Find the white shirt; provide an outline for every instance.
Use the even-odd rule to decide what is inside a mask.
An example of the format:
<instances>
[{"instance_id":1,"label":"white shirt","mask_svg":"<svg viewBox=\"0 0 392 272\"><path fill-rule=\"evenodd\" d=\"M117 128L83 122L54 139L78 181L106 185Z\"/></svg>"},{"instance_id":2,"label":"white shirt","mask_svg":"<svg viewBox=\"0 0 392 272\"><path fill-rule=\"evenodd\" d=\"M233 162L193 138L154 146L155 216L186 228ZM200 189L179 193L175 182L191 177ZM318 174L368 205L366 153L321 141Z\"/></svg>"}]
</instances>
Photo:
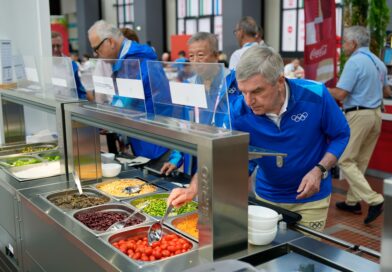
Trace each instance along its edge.
<instances>
[{"instance_id":1,"label":"white shirt","mask_svg":"<svg viewBox=\"0 0 392 272\"><path fill-rule=\"evenodd\" d=\"M232 69L235 70L238 63L243 53L245 53L249 48L253 46L258 45L258 43L257 42L254 42L250 43L246 43L242 46L243 47L234 51L230 58L229 65L229 69L232 70Z\"/></svg>"},{"instance_id":2,"label":"white shirt","mask_svg":"<svg viewBox=\"0 0 392 272\"><path fill-rule=\"evenodd\" d=\"M266 116L272 120L277 126L278 127L280 128L280 124L283 113L285 113L287 110L288 102L290 93L288 84L285 82L286 95L284 103L282 106L281 110L280 110L279 114L270 113L266 113Z\"/></svg>"}]
</instances>

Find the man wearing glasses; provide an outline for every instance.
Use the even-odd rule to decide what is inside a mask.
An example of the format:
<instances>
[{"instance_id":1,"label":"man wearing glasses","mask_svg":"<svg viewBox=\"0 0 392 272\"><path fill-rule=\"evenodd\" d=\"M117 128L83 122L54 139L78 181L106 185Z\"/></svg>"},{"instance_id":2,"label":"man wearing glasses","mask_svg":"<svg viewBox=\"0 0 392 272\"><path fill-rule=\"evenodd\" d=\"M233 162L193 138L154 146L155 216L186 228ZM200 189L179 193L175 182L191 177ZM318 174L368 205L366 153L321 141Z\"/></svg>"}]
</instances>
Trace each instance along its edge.
<instances>
[{"instance_id":1,"label":"man wearing glasses","mask_svg":"<svg viewBox=\"0 0 392 272\"><path fill-rule=\"evenodd\" d=\"M63 47L63 42L61 34L58 32L53 32L51 33L52 47L52 56L55 57L67 57L62 53ZM77 90L78 96L81 99L86 99L86 91L81 82L78 71L78 67L75 61L72 61L72 66Z\"/></svg>"},{"instance_id":2,"label":"man wearing glasses","mask_svg":"<svg viewBox=\"0 0 392 272\"><path fill-rule=\"evenodd\" d=\"M112 77L121 77L130 78L131 74L125 74L133 69L123 69L123 60L130 59L137 59L140 63L140 69L143 85L147 113L154 113L152 98L151 87L149 81L147 65L147 60L157 60L157 56L155 52L150 46L137 43L137 42L126 39L118 28L102 20L100 20L93 24L93 25L88 31L88 37L92 48L96 56L101 59L109 60L113 60L112 69ZM133 138L128 138L129 143L135 156L142 156L153 160L162 158L168 151L168 149L163 147ZM122 107L126 107L132 103L132 99L115 96L112 102L112 105L118 101ZM177 164L180 158L173 158L172 164Z\"/></svg>"},{"instance_id":3,"label":"man wearing glasses","mask_svg":"<svg viewBox=\"0 0 392 272\"><path fill-rule=\"evenodd\" d=\"M244 16L238 23L233 31L233 33L237 40L241 48L234 51L230 58L229 67L230 70L235 70L238 63L243 53L252 46L257 45L259 37L259 27L253 17L248 16Z\"/></svg>"}]
</instances>

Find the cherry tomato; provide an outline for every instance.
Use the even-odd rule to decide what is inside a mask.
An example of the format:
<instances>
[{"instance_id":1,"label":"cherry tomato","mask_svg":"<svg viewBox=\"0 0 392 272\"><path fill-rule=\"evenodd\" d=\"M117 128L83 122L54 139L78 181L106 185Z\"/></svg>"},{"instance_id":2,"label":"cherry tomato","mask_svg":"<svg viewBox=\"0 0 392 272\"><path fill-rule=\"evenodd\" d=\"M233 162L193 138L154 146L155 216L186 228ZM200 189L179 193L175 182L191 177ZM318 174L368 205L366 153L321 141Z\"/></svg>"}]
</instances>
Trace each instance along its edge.
<instances>
[{"instance_id":1,"label":"cherry tomato","mask_svg":"<svg viewBox=\"0 0 392 272\"><path fill-rule=\"evenodd\" d=\"M154 257L158 260L162 258L162 256L161 252L157 251L154 251L153 254Z\"/></svg>"},{"instance_id":2,"label":"cherry tomato","mask_svg":"<svg viewBox=\"0 0 392 272\"><path fill-rule=\"evenodd\" d=\"M156 259L154 255L152 255L149 257L149 261L155 261Z\"/></svg>"},{"instance_id":3,"label":"cherry tomato","mask_svg":"<svg viewBox=\"0 0 392 272\"><path fill-rule=\"evenodd\" d=\"M140 252L136 252L133 256L133 259L137 260L140 259L141 255Z\"/></svg>"},{"instance_id":4,"label":"cherry tomato","mask_svg":"<svg viewBox=\"0 0 392 272\"><path fill-rule=\"evenodd\" d=\"M167 247L167 250L171 252L175 252L175 247L172 245L171 245Z\"/></svg>"},{"instance_id":5,"label":"cherry tomato","mask_svg":"<svg viewBox=\"0 0 392 272\"><path fill-rule=\"evenodd\" d=\"M188 243L184 243L182 246L183 249L187 250L192 246Z\"/></svg>"},{"instance_id":6,"label":"cherry tomato","mask_svg":"<svg viewBox=\"0 0 392 272\"><path fill-rule=\"evenodd\" d=\"M175 253L175 255L181 254L183 252L180 250L176 250Z\"/></svg>"},{"instance_id":7,"label":"cherry tomato","mask_svg":"<svg viewBox=\"0 0 392 272\"><path fill-rule=\"evenodd\" d=\"M163 257L167 257L170 256L170 252L169 251L165 249L166 250L162 250L162 255Z\"/></svg>"},{"instance_id":8,"label":"cherry tomato","mask_svg":"<svg viewBox=\"0 0 392 272\"><path fill-rule=\"evenodd\" d=\"M150 247L146 247L145 250L146 255L151 255L152 253L152 248Z\"/></svg>"}]
</instances>

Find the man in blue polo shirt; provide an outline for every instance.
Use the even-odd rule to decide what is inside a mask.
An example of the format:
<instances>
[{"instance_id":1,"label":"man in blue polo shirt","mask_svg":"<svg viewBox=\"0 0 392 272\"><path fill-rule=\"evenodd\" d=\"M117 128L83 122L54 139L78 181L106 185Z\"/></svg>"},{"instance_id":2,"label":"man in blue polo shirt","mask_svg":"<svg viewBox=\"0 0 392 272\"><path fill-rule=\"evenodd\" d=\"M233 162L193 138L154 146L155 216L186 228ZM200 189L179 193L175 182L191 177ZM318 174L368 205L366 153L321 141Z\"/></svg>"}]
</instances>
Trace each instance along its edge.
<instances>
[{"instance_id":1,"label":"man in blue polo shirt","mask_svg":"<svg viewBox=\"0 0 392 272\"><path fill-rule=\"evenodd\" d=\"M369 50L370 35L367 29L361 26L355 26L345 29L343 40L343 49L345 54L350 57L346 63L336 88L331 88L330 91L335 98L343 102L343 108L351 130L351 136L350 141L345 151L339 161L339 166L349 184L349 189L347 193L345 201L335 203L338 209L358 214L361 214L361 199L369 204L369 209L368 214L364 221L365 224L372 222L381 214L383 206L384 199L382 195L372 190L367 181L364 175L365 172L381 131L381 108L383 95L389 97L390 95L390 89L387 83L387 71L383 62Z\"/></svg>"},{"instance_id":2,"label":"man in blue polo shirt","mask_svg":"<svg viewBox=\"0 0 392 272\"><path fill-rule=\"evenodd\" d=\"M325 226L332 187L329 171L343 152L348 142L350 133L348 124L340 110L324 85L316 82L298 79L284 79L284 66L281 57L270 48L255 46L245 52L237 66L236 75L238 86L244 97L237 99L231 112L233 129L248 132L250 136L250 145L269 149L288 154L282 168L277 167L275 158L266 157L249 162L249 177L258 164L259 169L256 175L256 196L262 200L298 213L302 216L300 223L316 230L323 230ZM178 205L194 196L197 191L197 179L194 178L189 189L175 189L167 200L174 205Z\"/></svg>"},{"instance_id":3,"label":"man in blue polo shirt","mask_svg":"<svg viewBox=\"0 0 392 272\"><path fill-rule=\"evenodd\" d=\"M148 113L154 113L151 89L148 76L147 60L156 60L157 56L153 49L149 46L140 44L134 41L129 40L125 38L119 29L102 20L97 22L88 30L88 35L91 46L98 57L102 59L111 60L116 60L112 66L113 78L136 78L140 76L131 74L136 70L128 66L134 64L131 62L126 62L123 60L132 59L139 60L140 64L140 71L143 84L146 108ZM129 143L135 156L142 156L151 159L160 159L169 149L134 138L129 138ZM113 96L112 105L128 108L134 102L132 98ZM180 158L174 157L171 162L176 165Z\"/></svg>"}]
</instances>

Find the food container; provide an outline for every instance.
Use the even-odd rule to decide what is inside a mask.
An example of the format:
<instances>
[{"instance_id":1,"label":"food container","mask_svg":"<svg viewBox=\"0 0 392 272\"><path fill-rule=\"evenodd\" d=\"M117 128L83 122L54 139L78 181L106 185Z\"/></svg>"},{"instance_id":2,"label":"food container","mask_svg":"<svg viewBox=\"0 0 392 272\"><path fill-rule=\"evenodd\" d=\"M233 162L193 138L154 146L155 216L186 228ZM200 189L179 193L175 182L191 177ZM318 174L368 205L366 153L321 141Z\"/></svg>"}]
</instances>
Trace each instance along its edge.
<instances>
[{"instance_id":1,"label":"food container","mask_svg":"<svg viewBox=\"0 0 392 272\"><path fill-rule=\"evenodd\" d=\"M73 217L86 228L90 231L97 235L105 233L109 227L118 222L126 218L134 212L134 209L125 205L121 204L116 204L106 204L94 207L83 209L74 213ZM142 223L151 220L144 215L140 213L135 213L128 221L124 228L136 226Z\"/></svg>"},{"instance_id":2,"label":"food container","mask_svg":"<svg viewBox=\"0 0 392 272\"><path fill-rule=\"evenodd\" d=\"M196 241L198 241L199 234L197 226L198 222L198 213L196 212L194 213L184 215L180 215L176 217L171 219L169 222L169 226L174 229L181 233L187 237L192 239Z\"/></svg>"},{"instance_id":3,"label":"food container","mask_svg":"<svg viewBox=\"0 0 392 272\"><path fill-rule=\"evenodd\" d=\"M0 146L0 157L2 157L11 155L15 155L20 156L25 154L26 155L37 153L48 150L53 150L57 148L57 143L42 143L32 144L20 143L22 144L17 144L2 146Z\"/></svg>"},{"instance_id":4,"label":"food container","mask_svg":"<svg viewBox=\"0 0 392 272\"><path fill-rule=\"evenodd\" d=\"M102 166L102 176L104 177L108 177L108 178L117 176L121 171L121 165L116 163L103 163Z\"/></svg>"},{"instance_id":5,"label":"food container","mask_svg":"<svg viewBox=\"0 0 392 272\"><path fill-rule=\"evenodd\" d=\"M154 194L147 196L138 198L130 201L129 203L133 206L137 208L144 204L147 200L151 203L145 208L144 208L143 212L153 217L157 218L161 218L164 214L166 210L167 206L166 202L169 195L168 193L157 193L159 194ZM198 204L192 201L184 205L177 209L173 208L169 216L170 217L176 216L181 214L185 214L197 210Z\"/></svg>"},{"instance_id":6,"label":"food container","mask_svg":"<svg viewBox=\"0 0 392 272\"><path fill-rule=\"evenodd\" d=\"M1 165L7 167L18 167L23 166L40 163L43 162L43 159L41 159L35 156L22 156L16 155L18 156L9 156L6 158L1 159L0 162Z\"/></svg>"},{"instance_id":7,"label":"food container","mask_svg":"<svg viewBox=\"0 0 392 272\"><path fill-rule=\"evenodd\" d=\"M145 263L150 262L158 262L162 260L166 260L170 258L174 258L179 255L195 250L197 248L197 244L183 236L167 228L163 227L163 239L159 242L155 242L152 246L148 246L147 239L147 235L150 225L146 225L144 226L124 231L108 236L107 241L118 251L132 259L132 261ZM140 240L142 242L136 242Z\"/></svg>"},{"instance_id":8,"label":"food container","mask_svg":"<svg viewBox=\"0 0 392 272\"><path fill-rule=\"evenodd\" d=\"M90 207L104 204L110 202L111 200L109 197L104 195L97 191L92 189L84 188L82 197L79 195L78 190L75 189L58 192L52 192L47 194L43 194L42 197L58 208L64 211L70 211Z\"/></svg>"},{"instance_id":9,"label":"food container","mask_svg":"<svg viewBox=\"0 0 392 272\"><path fill-rule=\"evenodd\" d=\"M264 231L255 230L251 229L248 229L248 242L254 245L265 245L269 244L273 241L276 236L277 232L277 226L275 226L272 230Z\"/></svg>"},{"instance_id":10,"label":"food container","mask_svg":"<svg viewBox=\"0 0 392 272\"><path fill-rule=\"evenodd\" d=\"M157 187L137 178L128 178L126 179L110 179L103 182L95 185L95 188L101 191L106 194L111 196L117 199L123 199L130 198L155 192L159 190ZM144 185L139 193L134 193L130 194L124 191L125 188L129 186L134 186L137 185Z\"/></svg>"},{"instance_id":11,"label":"food container","mask_svg":"<svg viewBox=\"0 0 392 272\"><path fill-rule=\"evenodd\" d=\"M44 160L49 162L54 161L59 161L61 158L60 152L58 151L50 151L46 152L40 153L37 155Z\"/></svg>"}]
</instances>

